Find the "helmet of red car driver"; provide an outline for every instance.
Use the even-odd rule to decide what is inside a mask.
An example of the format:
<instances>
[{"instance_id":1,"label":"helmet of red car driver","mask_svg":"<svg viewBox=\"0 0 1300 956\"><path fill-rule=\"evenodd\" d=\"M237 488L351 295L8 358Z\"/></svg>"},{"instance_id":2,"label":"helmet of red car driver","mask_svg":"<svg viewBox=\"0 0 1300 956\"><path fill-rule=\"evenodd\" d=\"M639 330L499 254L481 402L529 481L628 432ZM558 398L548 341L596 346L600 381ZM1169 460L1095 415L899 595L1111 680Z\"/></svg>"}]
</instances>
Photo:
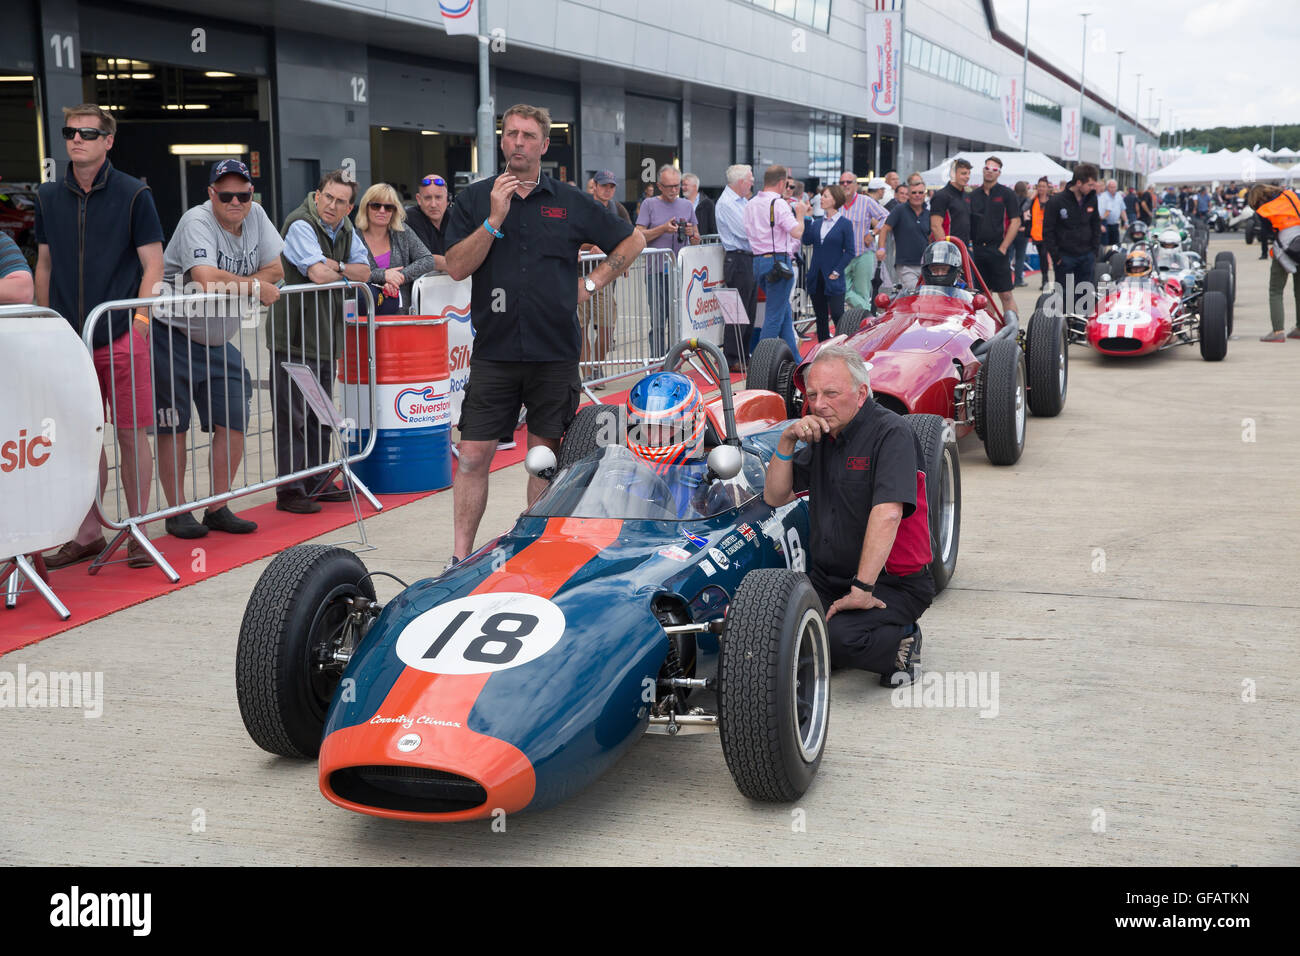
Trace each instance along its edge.
<instances>
[{"instance_id":1,"label":"helmet of red car driver","mask_svg":"<svg viewBox=\"0 0 1300 956\"><path fill-rule=\"evenodd\" d=\"M647 376L633 386L629 394L627 432L629 450L658 471L700 456L704 441L706 418L703 398L692 380L677 372L658 372Z\"/></svg>"},{"instance_id":2,"label":"helmet of red car driver","mask_svg":"<svg viewBox=\"0 0 1300 956\"><path fill-rule=\"evenodd\" d=\"M1162 232L1159 236L1158 240L1161 248L1167 250L1173 251L1181 248L1181 237L1178 231L1170 229Z\"/></svg>"},{"instance_id":3,"label":"helmet of red car driver","mask_svg":"<svg viewBox=\"0 0 1300 956\"><path fill-rule=\"evenodd\" d=\"M1152 261L1149 252L1145 249L1135 249L1126 256L1125 263L1125 271L1127 276L1150 276L1152 272Z\"/></svg>"},{"instance_id":4,"label":"helmet of red car driver","mask_svg":"<svg viewBox=\"0 0 1300 956\"><path fill-rule=\"evenodd\" d=\"M954 243L947 241L938 241L930 244L923 253L921 264L922 279L925 284L951 286L956 283L961 274L962 262L961 254Z\"/></svg>"}]
</instances>

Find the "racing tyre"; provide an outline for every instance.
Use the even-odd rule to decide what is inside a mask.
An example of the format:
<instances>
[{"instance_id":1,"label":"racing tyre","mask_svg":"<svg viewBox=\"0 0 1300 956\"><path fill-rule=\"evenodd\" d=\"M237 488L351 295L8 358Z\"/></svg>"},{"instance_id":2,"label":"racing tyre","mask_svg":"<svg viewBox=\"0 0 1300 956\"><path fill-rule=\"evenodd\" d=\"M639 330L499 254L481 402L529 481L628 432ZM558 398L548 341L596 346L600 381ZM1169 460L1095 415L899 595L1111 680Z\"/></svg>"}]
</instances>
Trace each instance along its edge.
<instances>
[{"instance_id":1,"label":"racing tyre","mask_svg":"<svg viewBox=\"0 0 1300 956\"><path fill-rule=\"evenodd\" d=\"M1050 316L1037 311L1031 318L1027 336L1028 399L1030 411L1037 417L1056 417L1064 407L1068 382L1068 355L1065 320L1060 316Z\"/></svg>"},{"instance_id":2,"label":"racing tyre","mask_svg":"<svg viewBox=\"0 0 1300 956\"><path fill-rule=\"evenodd\" d=\"M1034 306L1034 313L1042 312L1048 315L1064 316L1063 304L1063 293L1058 290L1041 292Z\"/></svg>"},{"instance_id":3,"label":"racing tyre","mask_svg":"<svg viewBox=\"0 0 1300 956\"><path fill-rule=\"evenodd\" d=\"M1026 371L1022 353L1016 342L1010 339L994 340L977 375L977 390L980 395L978 407L981 420L979 431L982 435L988 459L995 465L1010 465L1015 463L1023 453L1026 425Z\"/></svg>"},{"instance_id":4,"label":"racing tyre","mask_svg":"<svg viewBox=\"0 0 1300 956\"><path fill-rule=\"evenodd\" d=\"M1221 291L1207 291L1203 296L1201 308L1199 337L1201 357L1208 361L1221 361L1226 355L1229 331L1227 299Z\"/></svg>"},{"instance_id":5,"label":"racing tyre","mask_svg":"<svg viewBox=\"0 0 1300 956\"><path fill-rule=\"evenodd\" d=\"M792 376L797 363L786 342L779 338L769 338L759 342L751 357L746 382L746 389L757 389L775 392L784 400L788 417L797 417L798 411L794 403Z\"/></svg>"},{"instance_id":6,"label":"racing tyre","mask_svg":"<svg viewBox=\"0 0 1300 956\"><path fill-rule=\"evenodd\" d=\"M1230 336L1233 330L1234 306L1232 291L1232 278L1230 272L1225 268L1217 266L1207 271L1204 281L1204 287L1206 294L1213 292L1223 293L1227 309L1227 332Z\"/></svg>"},{"instance_id":7,"label":"racing tyre","mask_svg":"<svg viewBox=\"0 0 1300 956\"><path fill-rule=\"evenodd\" d=\"M866 309L854 308L846 308L836 325L835 333L851 337L858 332L864 320L869 314Z\"/></svg>"},{"instance_id":8,"label":"racing tyre","mask_svg":"<svg viewBox=\"0 0 1300 956\"><path fill-rule=\"evenodd\" d=\"M597 404L580 409L566 431L557 458L557 472L585 458L612 438L618 443L622 444L621 406Z\"/></svg>"},{"instance_id":9,"label":"racing tyre","mask_svg":"<svg viewBox=\"0 0 1300 956\"><path fill-rule=\"evenodd\" d=\"M236 655L236 687L240 713L249 735L257 745L270 753L288 757L315 758L319 751L326 714L343 668L332 659L334 651L343 647L349 610L346 598L360 596L375 600L375 592L361 560L354 553L334 546L304 545L291 548L277 556L262 574L249 597L241 626Z\"/></svg>"},{"instance_id":10,"label":"racing tyre","mask_svg":"<svg viewBox=\"0 0 1300 956\"><path fill-rule=\"evenodd\" d=\"M750 799L767 802L790 802L805 793L819 766L825 747L829 715L830 653L827 628L819 597L805 574L781 569L756 569L745 576L730 605L720 646L718 692L721 743L726 763L740 792Z\"/></svg>"},{"instance_id":11,"label":"racing tyre","mask_svg":"<svg viewBox=\"0 0 1300 956\"><path fill-rule=\"evenodd\" d=\"M928 515L932 556L930 567L937 594L945 589L954 572L958 554L961 514L961 486L959 460L955 432L940 416L914 413L905 417L921 444L923 467L926 479Z\"/></svg>"},{"instance_id":12,"label":"racing tyre","mask_svg":"<svg viewBox=\"0 0 1300 956\"><path fill-rule=\"evenodd\" d=\"M1235 255L1232 251L1225 251L1217 253L1213 264L1213 268L1226 268L1229 272L1232 278L1232 297L1233 303L1235 306L1235 297L1237 274Z\"/></svg>"}]
</instances>

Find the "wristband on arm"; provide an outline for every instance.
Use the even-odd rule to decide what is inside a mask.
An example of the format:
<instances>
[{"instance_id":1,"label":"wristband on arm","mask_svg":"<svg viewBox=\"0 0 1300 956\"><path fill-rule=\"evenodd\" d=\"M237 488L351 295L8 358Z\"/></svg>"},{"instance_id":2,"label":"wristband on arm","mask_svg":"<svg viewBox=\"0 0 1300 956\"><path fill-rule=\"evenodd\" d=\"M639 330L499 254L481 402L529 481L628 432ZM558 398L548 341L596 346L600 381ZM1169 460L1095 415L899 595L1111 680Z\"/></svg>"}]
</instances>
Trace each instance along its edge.
<instances>
[{"instance_id":1,"label":"wristband on arm","mask_svg":"<svg viewBox=\"0 0 1300 956\"><path fill-rule=\"evenodd\" d=\"M793 454L787 455L780 453L779 450L774 450L773 455L777 458L783 461L789 461L793 459Z\"/></svg>"},{"instance_id":2,"label":"wristband on arm","mask_svg":"<svg viewBox=\"0 0 1300 956\"><path fill-rule=\"evenodd\" d=\"M496 238L504 238L504 233L496 229L491 226L489 221L486 217L482 224L483 228Z\"/></svg>"}]
</instances>

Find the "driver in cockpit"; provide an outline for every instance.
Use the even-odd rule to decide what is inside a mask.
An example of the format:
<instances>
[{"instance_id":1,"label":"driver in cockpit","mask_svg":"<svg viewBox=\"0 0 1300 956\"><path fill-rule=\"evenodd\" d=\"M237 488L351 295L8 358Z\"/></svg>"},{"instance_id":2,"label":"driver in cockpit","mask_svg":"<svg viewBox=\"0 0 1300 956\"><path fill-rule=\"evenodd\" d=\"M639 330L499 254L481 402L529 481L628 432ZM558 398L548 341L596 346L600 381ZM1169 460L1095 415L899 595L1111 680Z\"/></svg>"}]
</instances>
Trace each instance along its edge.
<instances>
[{"instance_id":1,"label":"driver in cockpit","mask_svg":"<svg viewBox=\"0 0 1300 956\"><path fill-rule=\"evenodd\" d=\"M1176 230L1170 229L1162 232L1158 237L1159 245L1156 251L1155 267L1158 272L1183 272L1190 268L1187 258L1182 251L1182 238Z\"/></svg>"},{"instance_id":2,"label":"driver in cockpit","mask_svg":"<svg viewBox=\"0 0 1300 956\"><path fill-rule=\"evenodd\" d=\"M708 490L708 468L705 458L706 413L704 400L694 382L686 376L675 372L656 372L635 383L629 394L627 408L627 444L630 451L664 480L673 496L672 504L678 516L683 517L702 510Z\"/></svg>"},{"instance_id":3,"label":"driver in cockpit","mask_svg":"<svg viewBox=\"0 0 1300 956\"><path fill-rule=\"evenodd\" d=\"M921 284L962 288L965 284L961 282L962 266L962 258L960 252L954 243L945 240L932 243L925 249L921 262Z\"/></svg>"}]
</instances>

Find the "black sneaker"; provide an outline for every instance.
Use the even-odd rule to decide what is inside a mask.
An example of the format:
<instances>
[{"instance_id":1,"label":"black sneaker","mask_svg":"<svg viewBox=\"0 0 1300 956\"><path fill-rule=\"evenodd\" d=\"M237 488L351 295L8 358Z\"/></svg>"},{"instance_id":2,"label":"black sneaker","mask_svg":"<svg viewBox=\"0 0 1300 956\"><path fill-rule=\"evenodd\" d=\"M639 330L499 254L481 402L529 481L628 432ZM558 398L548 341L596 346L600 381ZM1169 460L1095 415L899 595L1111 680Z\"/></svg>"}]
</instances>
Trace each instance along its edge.
<instances>
[{"instance_id":1,"label":"black sneaker","mask_svg":"<svg viewBox=\"0 0 1300 956\"><path fill-rule=\"evenodd\" d=\"M911 629L900 642L895 664L895 670L880 675L880 686L889 687L908 686L921 678L921 655L922 635L919 625L914 624Z\"/></svg>"},{"instance_id":2,"label":"black sneaker","mask_svg":"<svg viewBox=\"0 0 1300 956\"><path fill-rule=\"evenodd\" d=\"M202 524L211 529L233 534L246 534L254 532L258 525L250 520L240 518L231 511L227 505L215 510L209 509L205 514Z\"/></svg>"},{"instance_id":3,"label":"black sneaker","mask_svg":"<svg viewBox=\"0 0 1300 956\"><path fill-rule=\"evenodd\" d=\"M187 539L193 539L203 537L208 533L209 529L195 519L192 513L188 512L165 519L165 529L167 533L178 538Z\"/></svg>"},{"instance_id":4,"label":"black sneaker","mask_svg":"<svg viewBox=\"0 0 1300 956\"><path fill-rule=\"evenodd\" d=\"M302 495L277 498L276 509L282 511L297 514L312 514L322 511L321 505Z\"/></svg>"}]
</instances>

